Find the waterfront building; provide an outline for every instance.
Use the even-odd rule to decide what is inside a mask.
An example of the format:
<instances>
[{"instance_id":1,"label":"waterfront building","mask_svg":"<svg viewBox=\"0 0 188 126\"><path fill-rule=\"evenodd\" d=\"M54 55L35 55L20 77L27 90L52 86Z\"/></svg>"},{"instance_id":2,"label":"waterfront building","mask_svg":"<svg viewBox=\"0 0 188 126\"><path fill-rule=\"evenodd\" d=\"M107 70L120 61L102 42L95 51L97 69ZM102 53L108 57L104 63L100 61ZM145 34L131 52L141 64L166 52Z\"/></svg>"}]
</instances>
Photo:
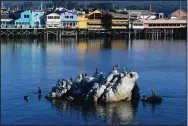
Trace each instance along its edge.
<instances>
[{"instance_id":1,"label":"waterfront building","mask_svg":"<svg viewBox=\"0 0 188 126\"><path fill-rule=\"evenodd\" d=\"M129 18L133 18L140 19L149 20L156 19L157 15L155 12L153 12L146 10L127 10L125 11L129 14Z\"/></svg>"},{"instance_id":2,"label":"waterfront building","mask_svg":"<svg viewBox=\"0 0 188 126\"><path fill-rule=\"evenodd\" d=\"M46 16L46 27L49 28L59 28L60 26L61 21L60 16L60 14L56 13L51 13L47 15Z\"/></svg>"},{"instance_id":3,"label":"waterfront building","mask_svg":"<svg viewBox=\"0 0 188 126\"><path fill-rule=\"evenodd\" d=\"M23 11L25 12L21 12L21 17L19 19L15 20L15 26L18 28L30 28L32 24L32 12L30 11Z\"/></svg>"},{"instance_id":4,"label":"waterfront building","mask_svg":"<svg viewBox=\"0 0 188 126\"><path fill-rule=\"evenodd\" d=\"M81 29L87 29L87 25L88 21L87 15L83 14L79 15L78 16L78 28Z\"/></svg>"},{"instance_id":5,"label":"waterfront building","mask_svg":"<svg viewBox=\"0 0 188 126\"><path fill-rule=\"evenodd\" d=\"M129 24L128 23L128 14L124 14L113 12L108 12L108 15L109 13L112 17L111 21L112 19L111 29L127 29Z\"/></svg>"},{"instance_id":6,"label":"waterfront building","mask_svg":"<svg viewBox=\"0 0 188 126\"><path fill-rule=\"evenodd\" d=\"M144 29L144 21L142 20L135 20L131 22L129 22L129 28L132 29Z\"/></svg>"},{"instance_id":7,"label":"waterfront building","mask_svg":"<svg viewBox=\"0 0 188 126\"><path fill-rule=\"evenodd\" d=\"M31 27L36 28L44 27L45 24L44 11L33 11L32 14L32 18Z\"/></svg>"},{"instance_id":8,"label":"waterfront building","mask_svg":"<svg viewBox=\"0 0 188 126\"><path fill-rule=\"evenodd\" d=\"M187 19L186 18L187 15L186 10L180 9L176 10L178 9L173 9L167 8L169 9L165 8L163 8L159 10L158 9L157 13L162 13L163 14L165 19L181 19L179 18L183 19Z\"/></svg>"},{"instance_id":9,"label":"waterfront building","mask_svg":"<svg viewBox=\"0 0 188 126\"><path fill-rule=\"evenodd\" d=\"M8 28L13 27L14 23L14 20L11 18L10 18L9 14L3 13L1 13L0 17L2 18L0 20L1 28Z\"/></svg>"},{"instance_id":10,"label":"waterfront building","mask_svg":"<svg viewBox=\"0 0 188 126\"><path fill-rule=\"evenodd\" d=\"M98 9L99 10L96 10L88 14L87 13L88 22L87 24L88 30L98 30L96 29L100 30L98 29L103 30L109 28L111 24L111 15L110 15L105 12Z\"/></svg>"},{"instance_id":11,"label":"waterfront building","mask_svg":"<svg viewBox=\"0 0 188 126\"><path fill-rule=\"evenodd\" d=\"M186 11L182 9L179 9L170 14L171 19L180 19L181 18L186 19L187 15Z\"/></svg>"},{"instance_id":12,"label":"waterfront building","mask_svg":"<svg viewBox=\"0 0 188 126\"><path fill-rule=\"evenodd\" d=\"M164 29L168 29L171 28L169 29L180 28L185 28L187 23L186 20L168 20L162 19L159 19L155 20L144 20L144 28L147 28L145 29L149 28L156 29L154 28L158 29L160 28Z\"/></svg>"},{"instance_id":13,"label":"waterfront building","mask_svg":"<svg viewBox=\"0 0 188 126\"><path fill-rule=\"evenodd\" d=\"M126 8L123 8L119 9L115 10L115 11L120 13L121 12L126 12Z\"/></svg>"},{"instance_id":14,"label":"waterfront building","mask_svg":"<svg viewBox=\"0 0 188 126\"><path fill-rule=\"evenodd\" d=\"M60 20L61 18L61 27L64 28L78 28L78 15L76 13L72 12L65 12L61 13Z\"/></svg>"}]
</instances>

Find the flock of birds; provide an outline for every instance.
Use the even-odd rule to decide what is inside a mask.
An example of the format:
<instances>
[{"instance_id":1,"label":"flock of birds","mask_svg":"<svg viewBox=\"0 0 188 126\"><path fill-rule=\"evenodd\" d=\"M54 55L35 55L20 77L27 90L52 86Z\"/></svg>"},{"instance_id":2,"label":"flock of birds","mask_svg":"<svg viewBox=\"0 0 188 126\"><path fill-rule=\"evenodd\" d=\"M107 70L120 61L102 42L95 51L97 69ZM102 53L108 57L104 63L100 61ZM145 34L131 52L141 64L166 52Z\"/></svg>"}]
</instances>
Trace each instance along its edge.
<instances>
[{"instance_id":1,"label":"flock of birds","mask_svg":"<svg viewBox=\"0 0 188 126\"><path fill-rule=\"evenodd\" d=\"M51 93L48 95L51 95L53 97L58 96L56 97L61 97L61 95L67 93L67 92L70 93L78 89L81 89L82 91L82 93L88 91L85 86L86 84L91 83L99 83L97 84L105 83L106 86L110 84L110 83L114 83L121 79L123 77L127 74L130 74L130 77L134 77L133 76L131 72L135 71L133 70L128 72L128 67L126 73L125 68L124 66L124 72L120 73L119 74L118 69L117 71L118 65L115 65L113 68L113 69L108 75L105 79L105 77L101 71L100 73L97 67L96 70L93 76L88 76L87 73L85 73L79 74L77 78L73 81L72 77L69 77L71 78L67 80L63 79L61 80L59 79L57 83L52 89Z\"/></svg>"},{"instance_id":2,"label":"flock of birds","mask_svg":"<svg viewBox=\"0 0 188 126\"><path fill-rule=\"evenodd\" d=\"M72 77L71 76L69 80L62 79L62 80L59 79L55 87L52 87L52 92L56 92L57 93L61 91L61 93L62 91L63 93L62 89L66 90L64 92L66 92L71 89L74 88L74 89L78 89L80 85L74 85L74 87L72 87L73 81ZM157 103L161 103L162 99L160 96L155 95L155 92L152 88L152 96L149 97L145 95L144 94L142 99L140 100L144 102ZM83 73L85 74L80 74L76 79L74 82L75 84L75 82L77 83L81 83L79 82L83 79L82 78L87 76L87 73ZM96 68L96 73L95 71L94 78L97 75L103 75L103 73L98 71L98 68ZM115 65L112 72L116 74L118 73L117 69L118 65ZM38 96L41 97L41 93L42 93L41 89L38 85ZM24 100L28 101L29 100L29 96L27 94L25 97L24 95ZM90 80L89 76L85 81L90 81ZM107 78L107 80L112 80L112 77L108 77L110 78ZM101 80L103 76L100 76L99 80L101 77ZM133 76L133 74L132 76L130 72L130 77ZM120 73L123 74L127 74L125 73ZM133 68L132 71L134 71ZM125 70L125 67L124 68ZM128 68L127 69L128 71Z\"/></svg>"}]
</instances>

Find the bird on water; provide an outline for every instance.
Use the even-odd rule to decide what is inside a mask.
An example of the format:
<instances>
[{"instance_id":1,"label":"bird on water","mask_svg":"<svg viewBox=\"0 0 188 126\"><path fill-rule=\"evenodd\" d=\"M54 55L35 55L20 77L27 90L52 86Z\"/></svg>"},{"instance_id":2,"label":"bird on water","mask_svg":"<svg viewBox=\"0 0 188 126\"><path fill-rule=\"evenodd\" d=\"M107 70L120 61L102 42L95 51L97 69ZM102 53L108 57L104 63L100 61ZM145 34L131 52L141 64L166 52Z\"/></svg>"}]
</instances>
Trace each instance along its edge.
<instances>
[{"instance_id":1,"label":"bird on water","mask_svg":"<svg viewBox=\"0 0 188 126\"><path fill-rule=\"evenodd\" d=\"M38 93L40 96L42 92L39 86L38 88Z\"/></svg>"}]
</instances>

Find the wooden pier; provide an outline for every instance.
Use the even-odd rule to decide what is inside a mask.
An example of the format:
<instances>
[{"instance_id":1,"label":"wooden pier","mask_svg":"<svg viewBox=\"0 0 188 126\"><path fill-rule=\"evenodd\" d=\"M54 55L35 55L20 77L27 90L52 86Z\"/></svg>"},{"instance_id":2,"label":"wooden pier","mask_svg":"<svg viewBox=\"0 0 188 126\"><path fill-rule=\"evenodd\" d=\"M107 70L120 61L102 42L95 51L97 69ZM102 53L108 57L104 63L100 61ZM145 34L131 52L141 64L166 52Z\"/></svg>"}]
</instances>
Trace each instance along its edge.
<instances>
[{"instance_id":1,"label":"wooden pier","mask_svg":"<svg viewBox=\"0 0 188 126\"><path fill-rule=\"evenodd\" d=\"M60 40L63 37L77 37L75 38L82 37L87 37L92 36L90 37L101 36L110 36L108 37L117 36L124 36L129 39L132 38L150 38L154 39L170 37L176 36L177 37L182 37L182 35L184 35L186 31L186 27L182 28L155 28L151 27L153 28L137 29L105 29L107 30L101 29L72 29L52 28L1 28L0 33L1 37L16 38L30 38L34 37L47 39L50 37L52 37Z\"/></svg>"}]
</instances>

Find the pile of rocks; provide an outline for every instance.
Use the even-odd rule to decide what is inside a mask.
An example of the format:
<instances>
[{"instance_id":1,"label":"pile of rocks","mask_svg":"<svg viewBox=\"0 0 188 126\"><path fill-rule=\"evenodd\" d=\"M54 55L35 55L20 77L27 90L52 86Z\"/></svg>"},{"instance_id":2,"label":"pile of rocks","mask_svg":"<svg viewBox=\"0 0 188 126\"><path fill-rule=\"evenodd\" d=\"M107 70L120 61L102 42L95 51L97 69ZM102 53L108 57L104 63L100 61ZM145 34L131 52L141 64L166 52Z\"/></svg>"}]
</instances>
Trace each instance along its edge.
<instances>
[{"instance_id":1,"label":"pile of rocks","mask_svg":"<svg viewBox=\"0 0 188 126\"><path fill-rule=\"evenodd\" d=\"M72 78L71 78L67 80L63 79L58 81L55 87L53 87L51 92L46 95L46 98L49 99L60 98L64 98L70 100L83 100L87 102L114 102L121 101L126 100L124 101L129 101L133 100L133 96L139 96L139 90L134 89L139 87L136 83L138 79L138 73L132 70L132 71L125 70L122 72L118 72L117 67L118 69L118 65L115 66L114 66L112 71L105 77L103 73L98 71L98 69L96 69L96 71L93 76L89 76L85 73L78 75L78 76L73 82Z\"/></svg>"}]
</instances>

